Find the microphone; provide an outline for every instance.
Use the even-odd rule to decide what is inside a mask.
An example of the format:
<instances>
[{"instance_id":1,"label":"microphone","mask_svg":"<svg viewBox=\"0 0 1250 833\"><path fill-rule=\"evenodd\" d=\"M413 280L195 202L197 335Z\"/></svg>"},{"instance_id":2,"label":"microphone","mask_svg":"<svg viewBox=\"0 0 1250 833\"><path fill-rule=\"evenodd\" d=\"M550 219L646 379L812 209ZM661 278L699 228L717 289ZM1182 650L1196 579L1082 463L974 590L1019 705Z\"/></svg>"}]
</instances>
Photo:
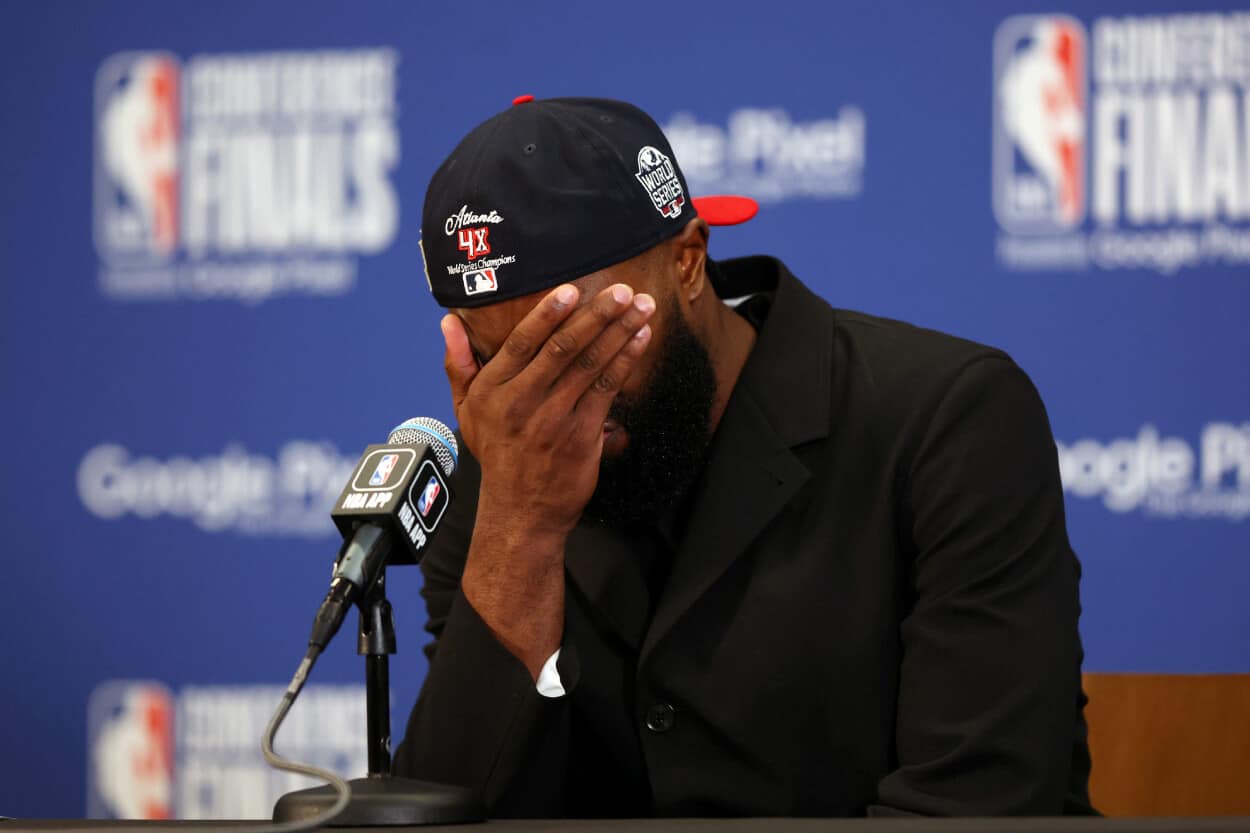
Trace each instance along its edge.
<instances>
[{"instance_id":1,"label":"microphone","mask_svg":"<svg viewBox=\"0 0 1250 833\"><path fill-rule=\"evenodd\" d=\"M337 559L330 588L316 615L309 644L319 652L324 649L342 625L348 611L373 585L385 566L391 559L417 564L452 498L447 480L454 471L458 460L458 445L450 428L437 420L423 417L408 419L392 430L385 444L368 446L330 515L345 539ZM402 541L407 558L391 553L397 541Z\"/></svg>"},{"instance_id":2,"label":"microphone","mask_svg":"<svg viewBox=\"0 0 1250 833\"><path fill-rule=\"evenodd\" d=\"M463 823L484 820L484 809L470 788L391 777L388 655L396 653L390 603L385 598L385 566L402 552L417 563L452 499L447 480L456 468L458 447L452 431L436 420L416 417L392 430L385 444L368 446L331 514L345 540L337 558L330 590L317 613L306 653L265 732L261 745L266 761L282 770L324 778L331 786L288 792L275 803L273 830L304 830L328 824L356 827ZM298 696L316 660L342 624L349 607L357 603L361 607L359 652L366 657L366 713L368 776L347 782L334 773L285 760L272 749L276 732Z\"/></svg>"}]
</instances>

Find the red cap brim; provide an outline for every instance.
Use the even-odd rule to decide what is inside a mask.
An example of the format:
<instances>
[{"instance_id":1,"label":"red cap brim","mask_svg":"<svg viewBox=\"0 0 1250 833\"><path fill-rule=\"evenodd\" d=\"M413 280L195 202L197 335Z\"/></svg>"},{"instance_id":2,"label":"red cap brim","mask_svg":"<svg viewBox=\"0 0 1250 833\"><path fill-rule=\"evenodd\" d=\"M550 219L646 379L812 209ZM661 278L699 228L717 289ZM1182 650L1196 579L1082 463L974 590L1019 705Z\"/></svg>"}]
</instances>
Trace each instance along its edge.
<instances>
[{"instance_id":1,"label":"red cap brim","mask_svg":"<svg viewBox=\"0 0 1250 833\"><path fill-rule=\"evenodd\" d=\"M734 225L746 222L758 213L759 207L756 201L748 197L733 195L713 195L693 198L692 203L700 216L711 225L720 226Z\"/></svg>"}]
</instances>

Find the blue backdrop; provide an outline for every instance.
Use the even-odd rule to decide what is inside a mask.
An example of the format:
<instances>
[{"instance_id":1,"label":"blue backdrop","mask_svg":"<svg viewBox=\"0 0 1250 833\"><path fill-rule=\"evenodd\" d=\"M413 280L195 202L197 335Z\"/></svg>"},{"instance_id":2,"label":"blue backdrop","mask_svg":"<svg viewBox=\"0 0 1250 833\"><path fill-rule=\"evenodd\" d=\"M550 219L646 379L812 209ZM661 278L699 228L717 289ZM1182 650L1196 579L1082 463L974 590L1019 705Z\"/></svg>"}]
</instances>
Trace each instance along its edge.
<instances>
[{"instance_id":1,"label":"blue backdrop","mask_svg":"<svg viewBox=\"0 0 1250 833\"><path fill-rule=\"evenodd\" d=\"M713 233L712 256L775 253L830 302L953 332L1007 349L1035 380L1048 406L1063 465L1070 535L1081 557L1087 671L1250 672L1250 270L1250 15L1222 2L1075 2L566 4L33 2L6 3L0 35L4 441L3 515L9 536L0 655L0 815L262 815L286 782L265 775L253 747L278 685L293 671L338 544L327 511L359 451L409 415L450 419L435 306L423 282L418 244L422 197L430 174L463 133L520 94L617 96L641 105L667 129L695 194L745 190L764 205L753 223ZM286 748L360 775L359 661L343 637L316 671L317 689L284 738ZM391 571L401 650L392 670L397 732L424 676L418 571Z\"/></svg>"}]
</instances>

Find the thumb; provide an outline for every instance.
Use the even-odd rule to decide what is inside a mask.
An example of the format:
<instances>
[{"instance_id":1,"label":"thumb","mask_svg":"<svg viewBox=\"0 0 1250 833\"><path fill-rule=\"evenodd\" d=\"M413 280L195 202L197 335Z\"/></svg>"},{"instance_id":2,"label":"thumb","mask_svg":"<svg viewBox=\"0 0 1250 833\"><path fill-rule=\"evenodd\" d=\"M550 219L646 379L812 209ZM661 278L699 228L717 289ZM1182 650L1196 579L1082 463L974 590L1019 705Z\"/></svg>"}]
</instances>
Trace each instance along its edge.
<instances>
[{"instance_id":1,"label":"thumb","mask_svg":"<svg viewBox=\"0 0 1250 833\"><path fill-rule=\"evenodd\" d=\"M448 314L443 317L440 324L445 343L445 370L450 383L453 405L458 408L466 396L470 385L480 369L475 358L462 322L455 314Z\"/></svg>"}]
</instances>

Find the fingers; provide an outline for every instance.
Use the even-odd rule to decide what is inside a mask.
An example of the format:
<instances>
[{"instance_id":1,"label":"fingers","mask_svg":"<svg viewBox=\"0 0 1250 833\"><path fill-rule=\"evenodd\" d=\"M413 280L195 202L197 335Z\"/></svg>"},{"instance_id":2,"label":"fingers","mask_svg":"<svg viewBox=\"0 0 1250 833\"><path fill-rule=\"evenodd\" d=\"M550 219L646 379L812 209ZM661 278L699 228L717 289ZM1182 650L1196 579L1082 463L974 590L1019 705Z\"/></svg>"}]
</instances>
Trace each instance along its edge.
<instances>
[{"instance_id":1,"label":"fingers","mask_svg":"<svg viewBox=\"0 0 1250 833\"><path fill-rule=\"evenodd\" d=\"M624 378L599 381L600 376L611 369L614 375L621 368L612 366L619 353L633 343L633 338L648 322L655 310L655 301L650 295L642 293L634 295L627 286L617 285L599 294L586 311L580 311L553 335L544 351L535 360L536 367L546 358L553 371L563 370L554 383L554 394L570 404L575 403L591 386L602 385L607 389L618 390ZM567 337L570 347L553 356L552 348L562 337Z\"/></svg>"},{"instance_id":2,"label":"fingers","mask_svg":"<svg viewBox=\"0 0 1250 833\"><path fill-rule=\"evenodd\" d=\"M456 315L450 314L444 316L439 324L445 341L445 369L450 383L453 405L458 407L467 394L468 388L480 369L471 347L462 322Z\"/></svg>"},{"instance_id":3,"label":"fingers","mask_svg":"<svg viewBox=\"0 0 1250 833\"><path fill-rule=\"evenodd\" d=\"M577 413L593 423L595 431L599 431L601 422L606 415L612 402L650 342L652 334L651 325L645 324L634 332L602 371L595 375L581 396L576 408Z\"/></svg>"},{"instance_id":4,"label":"fingers","mask_svg":"<svg viewBox=\"0 0 1250 833\"><path fill-rule=\"evenodd\" d=\"M649 295L640 295L636 306L633 290L625 284L616 284L601 291L573 313L547 340L523 373L525 380L536 389L561 391L571 396L570 405L593 380L594 376L608 364L616 353L645 322L654 309L654 302Z\"/></svg>"},{"instance_id":5,"label":"fingers","mask_svg":"<svg viewBox=\"0 0 1250 833\"><path fill-rule=\"evenodd\" d=\"M525 370L558 326L569 314L577 300L579 292L575 285L566 284L557 288L546 296L517 324L489 364L493 378L503 381L513 378Z\"/></svg>"}]
</instances>

